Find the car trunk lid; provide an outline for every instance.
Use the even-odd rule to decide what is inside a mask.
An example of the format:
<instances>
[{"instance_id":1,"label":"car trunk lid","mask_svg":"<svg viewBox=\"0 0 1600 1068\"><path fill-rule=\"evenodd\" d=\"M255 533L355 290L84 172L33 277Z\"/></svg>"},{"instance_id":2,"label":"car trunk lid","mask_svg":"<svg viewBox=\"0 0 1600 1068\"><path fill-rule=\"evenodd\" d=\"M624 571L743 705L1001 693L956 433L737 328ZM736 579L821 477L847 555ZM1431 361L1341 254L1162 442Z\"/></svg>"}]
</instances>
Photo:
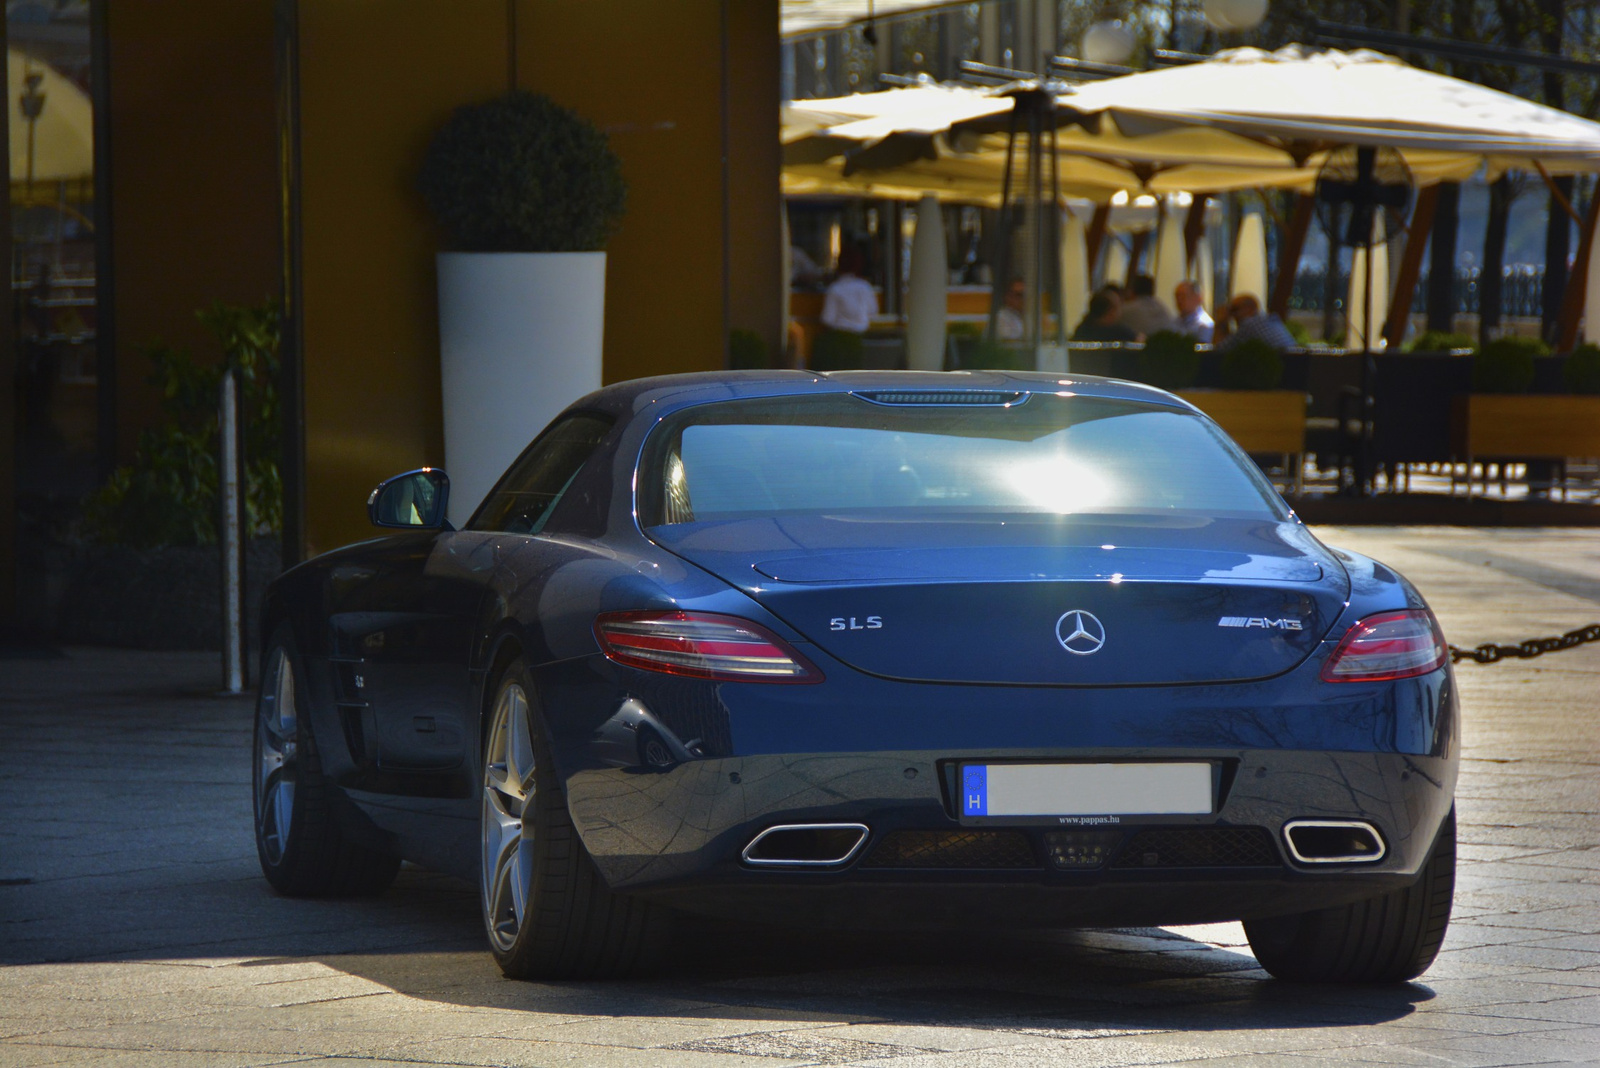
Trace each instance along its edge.
<instances>
[{"instance_id":1,"label":"car trunk lid","mask_svg":"<svg viewBox=\"0 0 1600 1068\"><path fill-rule=\"evenodd\" d=\"M652 528L650 535L667 549L734 584L829 654L864 672L906 680L1023 685L1146 685L1241 681L1277 675L1304 661L1343 610L1349 582L1337 560L1296 521L1159 516L1017 517L1010 520L899 521L810 515L679 524Z\"/></svg>"}]
</instances>

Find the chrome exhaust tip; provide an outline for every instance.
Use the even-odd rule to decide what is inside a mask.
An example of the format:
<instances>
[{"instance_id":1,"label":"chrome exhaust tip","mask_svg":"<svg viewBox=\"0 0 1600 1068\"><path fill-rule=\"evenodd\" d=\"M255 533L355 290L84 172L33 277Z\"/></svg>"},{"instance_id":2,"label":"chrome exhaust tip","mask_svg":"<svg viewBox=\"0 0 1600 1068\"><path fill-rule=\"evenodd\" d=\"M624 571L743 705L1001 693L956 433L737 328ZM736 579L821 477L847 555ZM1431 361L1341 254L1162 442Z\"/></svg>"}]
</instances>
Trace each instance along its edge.
<instances>
[{"instance_id":1,"label":"chrome exhaust tip","mask_svg":"<svg viewBox=\"0 0 1600 1068\"><path fill-rule=\"evenodd\" d=\"M856 823L809 823L803 824L775 825L762 831L744 847L740 857L745 863L757 866L780 866L789 867L843 865L854 857L866 841L869 831L867 825Z\"/></svg>"},{"instance_id":2,"label":"chrome exhaust tip","mask_svg":"<svg viewBox=\"0 0 1600 1068\"><path fill-rule=\"evenodd\" d=\"M1387 853L1386 845L1381 835L1373 825L1365 821L1304 819L1291 821L1284 825L1284 837L1290 854L1296 862L1303 864L1337 864L1370 863L1380 861Z\"/></svg>"}]
</instances>

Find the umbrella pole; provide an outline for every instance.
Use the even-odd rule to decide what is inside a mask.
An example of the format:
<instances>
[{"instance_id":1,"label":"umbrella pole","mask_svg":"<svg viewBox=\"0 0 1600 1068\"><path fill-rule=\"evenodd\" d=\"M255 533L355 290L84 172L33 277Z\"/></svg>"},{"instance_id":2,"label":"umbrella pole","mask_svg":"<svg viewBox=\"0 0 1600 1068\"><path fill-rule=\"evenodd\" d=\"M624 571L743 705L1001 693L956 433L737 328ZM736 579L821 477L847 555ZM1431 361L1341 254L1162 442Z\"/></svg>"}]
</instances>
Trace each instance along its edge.
<instances>
[{"instance_id":1,"label":"umbrella pole","mask_svg":"<svg viewBox=\"0 0 1600 1068\"><path fill-rule=\"evenodd\" d=\"M1056 340L1060 345L1066 342L1066 281L1061 265L1062 221L1061 217L1062 205L1059 174L1058 126L1053 115L1050 131L1051 163L1051 219L1053 223L1051 248L1055 254L1055 298L1057 310L1057 321Z\"/></svg>"},{"instance_id":2,"label":"umbrella pole","mask_svg":"<svg viewBox=\"0 0 1600 1068\"><path fill-rule=\"evenodd\" d=\"M1374 245L1369 243L1365 249L1363 286L1364 290L1362 317L1363 325L1362 344L1360 439L1358 453L1359 459L1356 488L1357 496L1368 497L1371 488L1370 451L1372 395L1372 381L1375 370L1371 341L1372 317Z\"/></svg>"},{"instance_id":3,"label":"umbrella pole","mask_svg":"<svg viewBox=\"0 0 1600 1068\"><path fill-rule=\"evenodd\" d=\"M1011 238L1011 194L1015 140L1017 129L1017 116L1014 104L1009 118L1006 157L1002 185L1002 196L999 215L999 230L991 281L991 297L988 318L988 336L991 341L998 341L997 327L999 311L1008 282Z\"/></svg>"},{"instance_id":4,"label":"umbrella pole","mask_svg":"<svg viewBox=\"0 0 1600 1068\"><path fill-rule=\"evenodd\" d=\"M1033 312L1029 325L1028 338L1036 370L1038 362L1038 350L1043 340L1045 297L1045 263L1044 258L1047 222L1044 208L1042 135L1043 131L1042 110L1035 101L1029 108L1029 168L1031 208L1034 223L1033 230L1032 268L1033 282Z\"/></svg>"}]
</instances>

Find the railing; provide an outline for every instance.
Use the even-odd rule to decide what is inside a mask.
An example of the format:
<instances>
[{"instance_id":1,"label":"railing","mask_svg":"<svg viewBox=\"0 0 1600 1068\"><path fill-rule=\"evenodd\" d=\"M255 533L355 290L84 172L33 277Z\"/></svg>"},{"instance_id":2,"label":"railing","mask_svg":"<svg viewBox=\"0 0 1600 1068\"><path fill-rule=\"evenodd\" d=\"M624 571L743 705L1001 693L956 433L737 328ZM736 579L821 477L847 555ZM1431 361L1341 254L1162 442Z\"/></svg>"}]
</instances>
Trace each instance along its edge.
<instances>
[{"instance_id":1,"label":"railing","mask_svg":"<svg viewBox=\"0 0 1600 1068\"><path fill-rule=\"evenodd\" d=\"M1538 318L1542 311L1544 271L1542 267L1515 266L1505 268L1502 273L1501 315L1511 318ZM1323 311L1326 280L1326 269L1308 267L1297 275L1290 301L1291 310ZM1457 271L1454 286L1456 313L1477 314L1480 310L1482 283L1481 270L1475 268ZM1429 275L1424 271L1413 294L1411 312L1420 314L1426 311ZM1334 310L1343 310L1349 284L1348 271L1339 270L1334 282Z\"/></svg>"}]
</instances>

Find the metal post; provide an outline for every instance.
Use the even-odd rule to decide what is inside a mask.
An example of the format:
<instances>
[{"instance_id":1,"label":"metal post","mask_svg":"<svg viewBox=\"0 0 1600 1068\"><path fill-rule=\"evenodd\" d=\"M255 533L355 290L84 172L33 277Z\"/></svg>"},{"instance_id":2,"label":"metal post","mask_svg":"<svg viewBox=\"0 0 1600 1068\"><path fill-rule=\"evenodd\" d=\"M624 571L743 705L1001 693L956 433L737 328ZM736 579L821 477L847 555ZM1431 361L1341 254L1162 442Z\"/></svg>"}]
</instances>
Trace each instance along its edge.
<instances>
[{"instance_id":1,"label":"metal post","mask_svg":"<svg viewBox=\"0 0 1600 1068\"><path fill-rule=\"evenodd\" d=\"M1044 109L1049 98L1042 95L1042 91L1033 97L1030 109L1030 178L1031 208L1033 219L1033 253L1031 269L1034 299L1029 334L1034 367L1038 368L1039 350L1044 341L1047 277L1047 264L1046 255L1049 236L1049 221L1046 209L1044 185Z\"/></svg>"},{"instance_id":2,"label":"metal post","mask_svg":"<svg viewBox=\"0 0 1600 1068\"><path fill-rule=\"evenodd\" d=\"M1057 314L1056 343L1062 345L1066 343L1070 327L1066 320L1066 289L1064 273L1061 268L1062 242L1062 221L1061 214L1063 207L1060 185L1059 164L1058 125L1053 113L1050 120L1051 203L1052 243L1055 269L1053 275L1055 282L1052 290Z\"/></svg>"},{"instance_id":3,"label":"metal post","mask_svg":"<svg viewBox=\"0 0 1600 1068\"><path fill-rule=\"evenodd\" d=\"M1373 282L1373 263L1377 244L1369 230L1363 266L1364 274L1363 286L1364 290L1362 317L1362 362L1360 379L1361 409L1358 426L1360 434L1357 452L1357 469L1355 473L1355 496L1368 497L1373 489L1375 480L1370 458L1372 427L1373 392L1375 375L1375 359L1371 343Z\"/></svg>"},{"instance_id":4,"label":"metal post","mask_svg":"<svg viewBox=\"0 0 1600 1068\"><path fill-rule=\"evenodd\" d=\"M220 391L219 430L219 540L221 567L223 651L222 660L224 690L230 694L238 694L244 691L244 599L242 535L242 491L240 475L240 447L237 378L231 367L222 375Z\"/></svg>"},{"instance_id":5,"label":"metal post","mask_svg":"<svg viewBox=\"0 0 1600 1068\"><path fill-rule=\"evenodd\" d=\"M1009 116L1005 167L1003 171L1001 204L998 215L998 240L996 244L995 263L991 265L991 294L987 328L989 340L998 340L997 328L999 311L1003 301L1003 294L1008 291L1013 227L1012 197L1013 167L1017 130L1017 111L1015 100Z\"/></svg>"}]
</instances>

